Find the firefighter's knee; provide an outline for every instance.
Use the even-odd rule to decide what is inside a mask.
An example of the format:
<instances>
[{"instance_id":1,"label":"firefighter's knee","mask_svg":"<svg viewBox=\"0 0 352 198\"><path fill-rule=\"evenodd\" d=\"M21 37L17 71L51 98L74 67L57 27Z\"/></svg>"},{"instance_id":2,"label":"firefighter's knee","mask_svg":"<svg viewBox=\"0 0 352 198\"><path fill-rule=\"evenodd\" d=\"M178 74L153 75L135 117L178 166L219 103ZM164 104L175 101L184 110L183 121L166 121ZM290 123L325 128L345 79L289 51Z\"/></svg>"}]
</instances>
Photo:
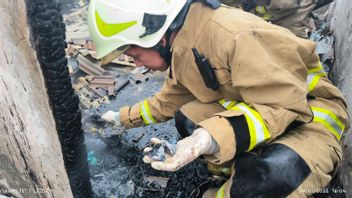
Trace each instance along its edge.
<instances>
[{"instance_id":1,"label":"firefighter's knee","mask_svg":"<svg viewBox=\"0 0 352 198\"><path fill-rule=\"evenodd\" d=\"M175 125L178 131L182 138L184 138L189 136L192 134L196 127L196 124L188 118L182 113L183 112L179 110L175 112Z\"/></svg>"},{"instance_id":2,"label":"firefighter's knee","mask_svg":"<svg viewBox=\"0 0 352 198\"><path fill-rule=\"evenodd\" d=\"M176 127L178 131L182 137L186 137L192 134L194 129L196 128L196 124L202 121L210 118L215 114L221 112L225 110L220 104L216 103L202 103L198 100L194 100L182 106L179 110L175 112L175 121Z\"/></svg>"},{"instance_id":3,"label":"firefighter's knee","mask_svg":"<svg viewBox=\"0 0 352 198\"><path fill-rule=\"evenodd\" d=\"M232 179L232 183L230 191L231 197L286 197L299 187L312 171L302 157L297 154L294 150L282 144L273 144L261 150L263 151L258 155L251 152L242 154L236 158L235 165L235 174Z\"/></svg>"}]
</instances>

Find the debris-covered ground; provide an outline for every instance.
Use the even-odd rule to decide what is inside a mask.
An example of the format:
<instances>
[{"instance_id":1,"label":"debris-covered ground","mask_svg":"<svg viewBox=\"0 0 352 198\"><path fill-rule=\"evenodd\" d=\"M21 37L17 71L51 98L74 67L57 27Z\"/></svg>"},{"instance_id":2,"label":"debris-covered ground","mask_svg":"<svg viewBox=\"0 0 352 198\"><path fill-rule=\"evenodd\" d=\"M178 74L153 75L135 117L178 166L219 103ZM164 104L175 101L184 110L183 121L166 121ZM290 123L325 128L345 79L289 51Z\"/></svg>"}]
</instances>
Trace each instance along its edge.
<instances>
[{"instance_id":1,"label":"debris-covered ground","mask_svg":"<svg viewBox=\"0 0 352 198\"><path fill-rule=\"evenodd\" d=\"M204 189L211 184L215 184L214 178L207 172L206 163L200 159L185 168L180 170L175 173L167 173L153 170L150 166L143 163L142 159L143 155L142 150L149 142L150 138L157 137L168 140L175 143L179 137L172 120L162 124L153 125L141 128L130 129L125 131L121 134L121 129L111 127L106 124L103 128L100 123L91 122L88 120L82 124L86 132L86 142L88 150L88 158L90 165L91 178L93 189L97 197L109 197L113 196L118 197L195 197L199 195L199 191ZM130 105L154 94L161 87L164 77L163 73L152 74L146 74L145 78L137 82L130 80L130 83L117 94L115 99L110 100L110 104L104 104L99 107L99 111L104 112L109 109L117 110L124 105ZM117 84L129 79L130 71L122 68L110 68L104 67L111 72L118 75L117 80ZM90 111L84 111L84 115L90 115ZM111 136L109 134L120 134Z\"/></svg>"},{"instance_id":2,"label":"debris-covered ground","mask_svg":"<svg viewBox=\"0 0 352 198\"><path fill-rule=\"evenodd\" d=\"M314 19L316 28L316 31L312 32L309 39L316 42L316 51L319 56L324 68L324 69L328 74L329 79L332 79L331 71L335 60L334 44L335 40L333 33L330 30L330 25L327 19L328 15L329 12L328 7L323 7L319 9L314 11L312 15Z\"/></svg>"},{"instance_id":3,"label":"debris-covered ground","mask_svg":"<svg viewBox=\"0 0 352 198\"><path fill-rule=\"evenodd\" d=\"M96 108L93 107L88 109L82 106L83 118L83 127L86 133L86 142L88 150L88 158L90 165L91 178L93 189L97 197L109 197L113 195L116 197L197 197L201 188L215 183L213 179L206 169L206 163L201 160L197 161L175 173L166 173L152 170L150 167L142 162L143 155L142 150L149 142L150 138L157 137L168 140L175 143L179 137L172 120L166 123L126 130L119 128L112 127L98 120L90 119L92 112L104 112L110 109L116 110L125 105L130 105L142 100L146 97L152 96L161 87L165 74L161 73L143 75L136 80L130 79L136 79L129 68L120 68L115 65L111 67L104 67L110 76L115 76L116 82L116 87L119 87L120 83L124 84L128 79L130 83L117 93L115 98L111 98L108 104L102 103ZM78 75L85 75L83 72L78 71L74 76L76 80Z\"/></svg>"}]
</instances>

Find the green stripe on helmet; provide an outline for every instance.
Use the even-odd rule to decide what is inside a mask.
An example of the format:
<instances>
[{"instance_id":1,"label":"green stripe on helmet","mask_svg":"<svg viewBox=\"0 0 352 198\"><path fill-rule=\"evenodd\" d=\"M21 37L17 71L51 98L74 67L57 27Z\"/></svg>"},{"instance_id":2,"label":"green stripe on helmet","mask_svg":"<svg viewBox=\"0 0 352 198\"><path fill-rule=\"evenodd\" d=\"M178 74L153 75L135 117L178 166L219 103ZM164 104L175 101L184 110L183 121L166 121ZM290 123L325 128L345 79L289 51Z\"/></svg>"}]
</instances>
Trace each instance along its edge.
<instances>
[{"instance_id":1,"label":"green stripe on helmet","mask_svg":"<svg viewBox=\"0 0 352 198\"><path fill-rule=\"evenodd\" d=\"M99 31L102 35L106 37L110 37L115 35L123 31L124 30L129 28L138 23L136 22L138 21L132 21L124 23L110 24L109 24L104 21L103 21L98 12L99 11L95 11L95 15L96 19L97 27Z\"/></svg>"}]
</instances>

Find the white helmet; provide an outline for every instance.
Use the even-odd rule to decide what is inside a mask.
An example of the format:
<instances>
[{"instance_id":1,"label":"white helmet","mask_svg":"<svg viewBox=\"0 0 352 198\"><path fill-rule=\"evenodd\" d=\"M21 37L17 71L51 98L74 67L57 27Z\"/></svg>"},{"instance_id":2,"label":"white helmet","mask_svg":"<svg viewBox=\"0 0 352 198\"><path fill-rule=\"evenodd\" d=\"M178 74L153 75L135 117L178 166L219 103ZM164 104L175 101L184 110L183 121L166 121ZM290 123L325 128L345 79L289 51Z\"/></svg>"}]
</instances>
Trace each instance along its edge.
<instances>
[{"instance_id":1,"label":"white helmet","mask_svg":"<svg viewBox=\"0 0 352 198\"><path fill-rule=\"evenodd\" d=\"M96 45L97 52L96 57L100 59L114 51L116 56L128 48L129 45L136 45L141 47L148 48L155 46L160 40L183 7L187 0L91 0L90 2L88 14L88 22L90 34Z\"/></svg>"}]
</instances>

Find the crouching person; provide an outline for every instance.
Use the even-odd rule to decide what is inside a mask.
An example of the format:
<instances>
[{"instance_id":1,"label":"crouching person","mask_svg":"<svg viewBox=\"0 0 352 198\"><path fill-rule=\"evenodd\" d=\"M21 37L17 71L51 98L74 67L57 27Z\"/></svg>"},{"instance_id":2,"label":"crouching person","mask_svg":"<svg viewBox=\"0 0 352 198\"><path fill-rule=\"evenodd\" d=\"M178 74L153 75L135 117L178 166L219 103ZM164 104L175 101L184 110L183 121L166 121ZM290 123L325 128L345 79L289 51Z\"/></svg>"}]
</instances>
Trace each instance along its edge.
<instances>
[{"instance_id":1,"label":"crouching person","mask_svg":"<svg viewBox=\"0 0 352 198\"><path fill-rule=\"evenodd\" d=\"M314 43L297 37L287 29L268 23L261 18L240 10L220 5L217 1L196 2L183 0L153 0L147 2L143 0L125 1L92 0L89 9L89 26L91 35L97 46L97 57L103 59L123 53L133 57L136 65L163 71L169 69L170 74L160 92L135 105L124 107L117 111L108 111L102 117L105 121L130 128L162 122L175 117L177 127L183 139L178 142L175 154L162 161L155 160L145 155L144 160L155 169L163 171L176 171L200 156L204 156L209 162L209 170L229 176L228 180L220 189L210 189L204 193L203 197L307 197L328 185L338 168L341 161L342 152L338 143L343 133L349 126L345 103L340 92L328 80L316 54Z\"/></svg>"}]
</instances>

